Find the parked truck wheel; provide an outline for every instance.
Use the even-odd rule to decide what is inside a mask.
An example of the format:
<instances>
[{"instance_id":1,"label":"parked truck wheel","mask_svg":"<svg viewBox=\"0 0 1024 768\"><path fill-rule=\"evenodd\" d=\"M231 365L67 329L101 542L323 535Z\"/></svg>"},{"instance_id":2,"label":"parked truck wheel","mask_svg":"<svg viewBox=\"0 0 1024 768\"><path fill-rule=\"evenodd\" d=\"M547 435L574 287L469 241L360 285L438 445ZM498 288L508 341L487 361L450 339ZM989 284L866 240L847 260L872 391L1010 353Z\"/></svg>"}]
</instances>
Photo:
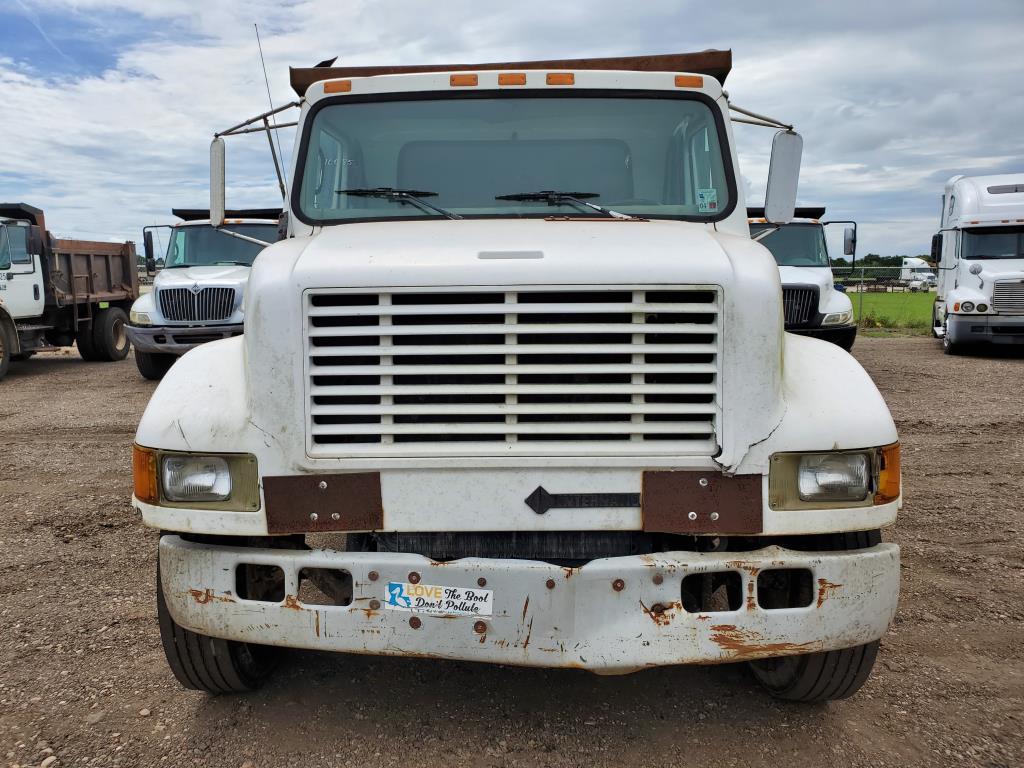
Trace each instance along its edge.
<instances>
[{"instance_id":1,"label":"parked truck wheel","mask_svg":"<svg viewBox=\"0 0 1024 768\"><path fill-rule=\"evenodd\" d=\"M776 698L802 702L817 702L847 698L855 693L867 681L875 662L880 642L873 642L845 649L818 652L800 655L766 659L751 662L749 666L755 678ZM825 551L834 551L869 548L881 542L880 530L821 535L814 543L814 548Z\"/></svg>"},{"instance_id":2,"label":"parked truck wheel","mask_svg":"<svg viewBox=\"0 0 1024 768\"><path fill-rule=\"evenodd\" d=\"M137 348L135 354L135 358L138 369L142 376L148 380L160 380L166 374L177 358L177 356L170 354L140 352Z\"/></svg>"},{"instance_id":3,"label":"parked truck wheel","mask_svg":"<svg viewBox=\"0 0 1024 768\"><path fill-rule=\"evenodd\" d=\"M281 652L278 648L226 640L203 635L181 627L172 618L167 607L158 565L157 572L157 614L162 644L167 661L175 677L184 687L213 694L242 693L257 689L269 676L277 666Z\"/></svg>"},{"instance_id":4,"label":"parked truck wheel","mask_svg":"<svg viewBox=\"0 0 1024 768\"><path fill-rule=\"evenodd\" d=\"M128 317L124 310L117 307L110 307L99 312L93 322L93 347L96 355L96 359L108 362L122 360L127 356L130 346L126 328Z\"/></svg>"},{"instance_id":5,"label":"parked truck wheel","mask_svg":"<svg viewBox=\"0 0 1024 768\"><path fill-rule=\"evenodd\" d=\"M93 337L93 329L92 325L82 325L75 334L75 341L81 358L86 361L95 361L99 359L96 352Z\"/></svg>"},{"instance_id":6,"label":"parked truck wheel","mask_svg":"<svg viewBox=\"0 0 1024 768\"><path fill-rule=\"evenodd\" d=\"M3 379L7 372L12 358L12 353L13 343L11 339L11 333L8 327L4 322L0 321L0 379Z\"/></svg>"}]
</instances>

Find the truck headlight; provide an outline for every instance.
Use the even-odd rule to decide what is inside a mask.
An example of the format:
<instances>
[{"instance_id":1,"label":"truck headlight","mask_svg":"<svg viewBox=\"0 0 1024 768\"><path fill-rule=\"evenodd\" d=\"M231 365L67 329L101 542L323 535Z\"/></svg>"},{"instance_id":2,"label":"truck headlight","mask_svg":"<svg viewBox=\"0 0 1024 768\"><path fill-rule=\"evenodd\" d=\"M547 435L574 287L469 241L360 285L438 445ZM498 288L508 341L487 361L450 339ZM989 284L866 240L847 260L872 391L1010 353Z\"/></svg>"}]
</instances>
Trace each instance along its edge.
<instances>
[{"instance_id":1,"label":"truck headlight","mask_svg":"<svg viewBox=\"0 0 1024 768\"><path fill-rule=\"evenodd\" d=\"M975 304L969 301L965 301L961 303L961 308L963 312L973 312L975 308Z\"/></svg>"},{"instance_id":2,"label":"truck headlight","mask_svg":"<svg viewBox=\"0 0 1024 768\"><path fill-rule=\"evenodd\" d=\"M140 501L148 504L171 507L235 511L257 511L260 505L258 471L255 457L248 454L199 454L171 451L161 451L134 444L133 454L134 495Z\"/></svg>"},{"instance_id":3,"label":"truck headlight","mask_svg":"<svg viewBox=\"0 0 1024 768\"><path fill-rule=\"evenodd\" d=\"M780 453L772 456L769 474L769 504L773 509L784 510L860 507L884 504L898 499L900 495L900 451L899 442L884 447L860 450L805 453Z\"/></svg>"},{"instance_id":4,"label":"truck headlight","mask_svg":"<svg viewBox=\"0 0 1024 768\"><path fill-rule=\"evenodd\" d=\"M134 310L130 310L129 319L131 325L140 326L152 326L152 321L150 315L145 312L139 312Z\"/></svg>"},{"instance_id":5,"label":"truck headlight","mask_svg":"<svg viewBox=\"0 0 1024 768\"><path fill-rule=\"evenodd\" d=\"M849 310L841 312L827 314L822 321L822 325L837 325L848 324L852 322L853 316L852 310Z\"/></svg>"},{"instance_id":6,"label":"truck headlight","mask_svg":"<svg viewBox=\"0 0 1024 768\"><path fill-rule=\"evenodd\" d=\"M867 453L825 453L821 454L807 454L800 457L797 476L799 498L804 501L861 501L865 499L870 489L869 457Z\"/></svg>"},{"instance_id":7,"label":"truck headlight","mask_svg":"<svg viewBox=\"0 0 1024 768\"><path fill-rule=\"evenodd\" d=\"M173 501L224 501L231 497L232 481L227 462L223 458L215 456L183 456L177 455L164 457L162 463L162 488L167 499Z\"/></svg>"}]
</instances>

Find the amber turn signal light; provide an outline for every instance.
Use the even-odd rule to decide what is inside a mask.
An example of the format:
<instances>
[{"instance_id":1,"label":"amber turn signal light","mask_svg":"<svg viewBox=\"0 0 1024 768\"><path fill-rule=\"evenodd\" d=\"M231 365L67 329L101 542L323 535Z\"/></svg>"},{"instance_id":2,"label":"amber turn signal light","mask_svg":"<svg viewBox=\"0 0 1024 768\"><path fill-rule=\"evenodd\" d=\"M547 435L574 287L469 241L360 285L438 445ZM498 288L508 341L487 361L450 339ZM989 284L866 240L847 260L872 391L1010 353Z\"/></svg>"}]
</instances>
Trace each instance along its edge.
<instances>
[{"instance_id":1,"label":"amber turn signal light","mask_svg":"<svg viewBox=\"0 0 1024 768\"><path fill-rule=\"evenodd\" d=\"M546 76L546 85L574 85L575 81L575 77L574 73L569 72L567 73L548 73Z\"/></svg>"},{"instance_id":2,"label":"amber turn signal light","mask_svg":"<svg viewBox=\"0 0 1024 768\"><path fill-rule=\"evenodd\" d=\"M692 75L675 75L675 86L679 87L702 88L704 80L702 76Z\"/></svg>"},{"instance_id":3,"label":"amber turn signal light","mask_svg":"<svg viewBox=\"0 0 1024 768\"><path fill-rule=\"evenodd\" d=\"M159 492L157 466L157 456L156 451L133 444L132 464L133 468L134 494L139 501L149 504L157 504L159 500Z\"/></svg>"},{"instance_id":4,"label":"amber turn signal light","mask_svg":"<svg viewBox=\"0 0 1024 768\"><path fill-rule=\"evenodd\" d=\"M900 443L897 442L884 447L879 450L879 471L877 488L874 499L875 505L888 503L899 498L901 491L901 472Z\"/></svg>"}]
</instances>

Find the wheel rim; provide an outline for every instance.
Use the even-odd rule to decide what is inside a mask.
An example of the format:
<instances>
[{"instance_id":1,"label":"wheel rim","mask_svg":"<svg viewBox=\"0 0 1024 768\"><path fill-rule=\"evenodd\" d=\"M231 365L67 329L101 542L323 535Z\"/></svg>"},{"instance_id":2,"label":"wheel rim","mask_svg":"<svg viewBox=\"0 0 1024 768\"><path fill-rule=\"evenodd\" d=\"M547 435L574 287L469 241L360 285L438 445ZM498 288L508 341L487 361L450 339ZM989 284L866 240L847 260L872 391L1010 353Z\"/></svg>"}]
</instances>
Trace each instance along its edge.
<instances>
[{"instance_id":1,"label":"wheel rim","mask_svg":"<svg viewBox=\"0 0 1024 768\"><path fill-rule=\"evenodd\" d=\"M119 350L123 349L128 343L126 328L124 322L118 318L114 323L113 328L113 335L116 349Z\"/></svg>"}]
</instances>

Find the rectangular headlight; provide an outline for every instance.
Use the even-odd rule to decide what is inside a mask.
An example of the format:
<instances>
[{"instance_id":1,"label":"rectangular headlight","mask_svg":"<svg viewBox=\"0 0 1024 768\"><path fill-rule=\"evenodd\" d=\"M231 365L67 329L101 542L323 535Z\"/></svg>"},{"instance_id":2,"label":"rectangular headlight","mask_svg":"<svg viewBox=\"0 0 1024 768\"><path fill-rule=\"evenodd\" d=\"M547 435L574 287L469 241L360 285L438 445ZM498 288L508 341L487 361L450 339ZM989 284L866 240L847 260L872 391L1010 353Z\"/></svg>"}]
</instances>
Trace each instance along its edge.
<instances>
[{"instance_id":1,"label":"rectangular headlight","mask_svg":"<svg viewBox=\"0 0 1024 768\"><path fill-rule=\"evenodd\" d=\"M853 316L852 311L849 310L841 312L827 314L822 321L822 325L831 325L848 324L852 322Z\"/></svg>"},{"instance_id":2,"label":"rectangular headlight","mask_svg":"<svg viewBox=\"0 0 1024 768\"><path fill-rule=\"evenodd\" d=\"M871 461L867 453L822 453L820 454L806 454L800 457L797 475L797 483L799 498L803 501L863 501L871 489Z\"/></svg>"},{"instance_id":3,"label":"rectangular headlight","mask_svg":"<svg viewBox=\"0 0 1024 768\"><path fill-rule=\"evenodd\" d=\"M165 497L170 501L191 502L225 501L230 498L232 489L232 480L227 461L223 457L186 455L170 455L164 457L162 463L162 486Z\"/></svg>"}]
</instances>

